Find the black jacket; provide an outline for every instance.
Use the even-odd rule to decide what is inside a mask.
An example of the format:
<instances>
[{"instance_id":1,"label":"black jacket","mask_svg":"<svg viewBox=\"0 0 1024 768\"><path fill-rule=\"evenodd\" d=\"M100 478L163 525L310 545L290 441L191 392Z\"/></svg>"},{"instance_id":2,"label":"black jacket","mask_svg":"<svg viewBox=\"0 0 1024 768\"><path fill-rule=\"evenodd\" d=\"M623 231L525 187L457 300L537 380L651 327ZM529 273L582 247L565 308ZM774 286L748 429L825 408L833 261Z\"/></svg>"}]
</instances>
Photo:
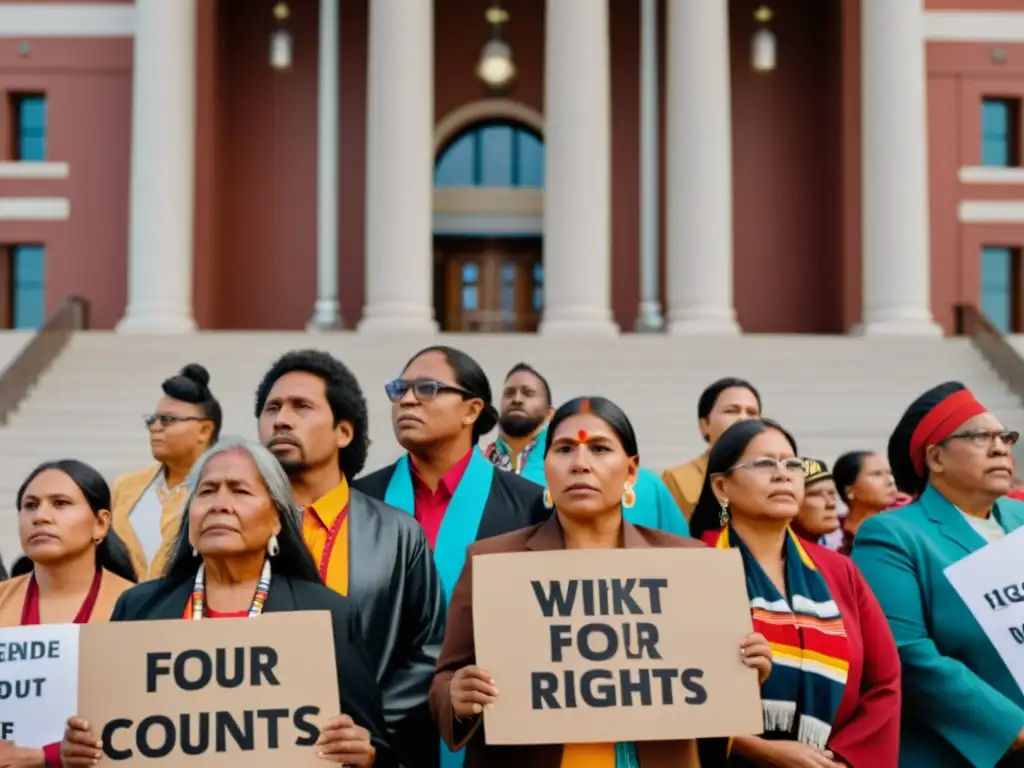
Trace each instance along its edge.
<instances>
[{"instance_id":1,"label":"black jacket","mask_svg":"<svg viewBox=\"0 0 1024 768\"><path fill-rule=\"evenodd\" d=\"M425 535L413 516L382 503L397 466L397 462L351 482L352 494L350 498L350 573L358 574L361 568L370 568L379 580L391 579L393 586L402 577L383 537L384 531L391 526L395 513L400 517L393 523L400 531L398 553L406 554L406 584L392 610L397 613L399 605L410 618L400 626L410 627L398 636L408 633L431 638L419 656L425 662L430 658L429 669L414 663L407 664L408 698L423 702L407 718L393 739L403 764L409 768L436 768L439 764L440 734L429 713L427 695L444 634L444 610L427 622L428 607L443 601L443 591ZM476 539L488 538L542 522L551 516L541 502L542 490L539 486L511 473L495 470ZM381 537L366 541L359 531L357 499L367 499L380 523ZM356 594L365 625L372 623L370 606ZM372 649L380 636L381 621L378 627L365 631ZM413 537L410 525L415 528L415 556L410 560L405 542ZM389 695L387 686L382 683L387 711ZM359 589L350 577L350 593ZM365 564L356 565L356 557L366 558ZM392 701L401 701L397 694L391 693ZM417 604L419 594L425 595L424 602Z\"/></svg>"},{"instance_id":2,"label":"black jacket","mask_svg":"<svg viewBox=\"0 0 1024 768\"><path fill-rule=\"evenodd\" d=\"M330 610L333 625L339 695L342 713L349 715L355 723L369 731L377 753L375 768L397 768L400 764L388 740L379 691L369 662L365 655L358 615L350 600L337 594L322 584L274 575L263 611L267 613L310 610ZM137 621L171 619L181 619L193 588L193 581L158 579L141 584L123 593L113 609L110 621Z\"/></svg>"},{"instance_id":3,"label":"black jacket","mask_svg":"<svg viewBox=\"0 0 1024 768\"><path fill-rule=\"evenodd\" d=\"M361 620L362 634L381 691L384 713L392 744L406 768L433 768L437 762L439 738L429 714L427 698L444 634L445 610L443 590L425 534L413 516L352 488L350 492L348 518L349 597L357 603Z\"/></svg>"}]
</instances>

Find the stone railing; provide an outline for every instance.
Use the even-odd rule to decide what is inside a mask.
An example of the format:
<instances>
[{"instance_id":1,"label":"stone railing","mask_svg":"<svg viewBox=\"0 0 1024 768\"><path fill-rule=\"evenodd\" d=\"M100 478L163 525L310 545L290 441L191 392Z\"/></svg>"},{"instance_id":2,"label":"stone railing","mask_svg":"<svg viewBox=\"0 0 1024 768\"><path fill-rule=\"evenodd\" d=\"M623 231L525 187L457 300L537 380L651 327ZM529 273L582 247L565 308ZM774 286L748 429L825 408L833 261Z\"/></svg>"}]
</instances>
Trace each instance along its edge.
<instances>
[{"instance_id":1,"label":"stone railing","mask_svg":"<svg viewBox=\"0 0 1024 768\"><path fill-rule=\"evenodd\" d=\"M18 407L41 376L57 358L70 340L74 332L88 328L89 318L89 305L86 299L73 295L65 298L59 308L34 335L0 374L0 425L5 425L11 415Z\"/></svg>"}]
</instances>

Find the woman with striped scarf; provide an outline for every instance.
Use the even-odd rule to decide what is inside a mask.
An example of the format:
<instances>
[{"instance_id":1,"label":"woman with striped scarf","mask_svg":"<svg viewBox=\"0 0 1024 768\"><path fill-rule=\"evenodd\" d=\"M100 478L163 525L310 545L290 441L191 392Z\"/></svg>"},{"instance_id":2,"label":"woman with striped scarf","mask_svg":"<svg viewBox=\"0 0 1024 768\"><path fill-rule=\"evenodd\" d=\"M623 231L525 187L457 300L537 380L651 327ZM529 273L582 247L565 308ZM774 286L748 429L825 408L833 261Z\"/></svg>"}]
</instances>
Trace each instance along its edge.
<instances>
[{"instance_id":1,"label":"woman with striped scarf","mask_svg":"<svg viewBox=\"0 0 1024 768\"><path fill-rule=\"evenodd\" d=\"M755 631L764 635L772 647L774 662L773 674L761 685L765 733L756 737L738 737L732 742L725 764L732 766L774 766L778 768L895 768L898 764L900 704L900 664L894 640L883 613L859 571L849 559L795 535L790 526L801 507L804 494L804 468L792 437L775 422L760 419L739 422L727 430L712 449L703 491L691 521L691 534L712 546L738 549L742 555ZM705 758L704 768L723 762Z\"/></svg>"}]
</instances>

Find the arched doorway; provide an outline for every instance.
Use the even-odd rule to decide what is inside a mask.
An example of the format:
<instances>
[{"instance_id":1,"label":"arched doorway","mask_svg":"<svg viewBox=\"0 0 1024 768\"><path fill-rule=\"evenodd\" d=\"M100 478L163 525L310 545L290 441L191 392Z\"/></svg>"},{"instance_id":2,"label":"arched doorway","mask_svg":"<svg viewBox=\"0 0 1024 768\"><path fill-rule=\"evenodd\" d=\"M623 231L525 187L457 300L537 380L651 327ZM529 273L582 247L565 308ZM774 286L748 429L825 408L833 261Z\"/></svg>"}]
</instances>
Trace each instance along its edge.
<instances>
[{"instance_id":1,"label":"arched doorway","mask_svg":"<svg viewBox=\"0 0 1024 768\"><path fill-rule=\"evenodd\" d=\"M458 332L534 332L537 328L542 310L543 294L542 231L544 170L544 146L538 127L506 116L480 120L445 136L436 157L434 183L435 311L442 330Z\"/></svg>"}]
</instances>

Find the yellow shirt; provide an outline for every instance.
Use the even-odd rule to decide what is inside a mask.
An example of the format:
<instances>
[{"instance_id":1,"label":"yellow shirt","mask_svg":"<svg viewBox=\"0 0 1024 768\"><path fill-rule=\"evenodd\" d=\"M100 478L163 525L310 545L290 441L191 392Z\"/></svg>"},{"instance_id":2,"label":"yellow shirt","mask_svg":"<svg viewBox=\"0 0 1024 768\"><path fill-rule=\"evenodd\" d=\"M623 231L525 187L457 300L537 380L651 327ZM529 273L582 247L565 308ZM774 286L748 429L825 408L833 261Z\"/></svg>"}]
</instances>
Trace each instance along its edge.
<instances>
[{"instance_id":1,"label":"yellow shirt","mask_svg":"<svg viewBox=\"0 0 1024 768\"><path fill-rule=\"evenodd\" d=\"M564 746L561 768L616 768L616 753L614 744L572 744Z\"/></svg>"},{"instance_id":2,"label":"yellow shirt","mask_svg":"<svg viewBox=\"0 0 1024 768\"><path fill-rule=\"evenodd\" d=\"M346 479L342 478L341 483L306 509L303 519L303 537L327 586L342 595L347 595L349 584L348 553L348 521L347 510L349 498L349 489ZM332 530L342 513L345 515L341 522L327 556L326 568L323 561Z\"/></svg>"}]
</instances>

